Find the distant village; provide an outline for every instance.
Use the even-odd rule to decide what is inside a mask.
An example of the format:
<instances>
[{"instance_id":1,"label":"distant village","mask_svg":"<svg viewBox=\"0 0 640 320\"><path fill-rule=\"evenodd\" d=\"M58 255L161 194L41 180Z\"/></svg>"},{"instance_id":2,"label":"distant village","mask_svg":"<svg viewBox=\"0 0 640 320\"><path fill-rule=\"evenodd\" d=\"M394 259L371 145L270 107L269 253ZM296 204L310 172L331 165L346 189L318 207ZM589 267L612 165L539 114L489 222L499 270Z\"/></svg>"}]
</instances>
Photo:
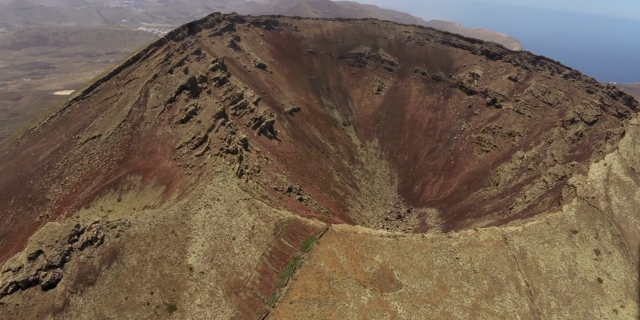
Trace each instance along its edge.
<instances>
[{"instance_id":1,"label":"distant village","mask_svg":"<svg viewBox=\"0 0 640 320\"><path fill-rule=\"evenodd\" d=\"M140 27L136 30L139 30L152 33L157 35L159 36L163 36L170 32L172 30L166 29L150 28L144 27Z\"/></svg>"},{"instance_id":2,"label":"distant village","mask_svg":"<svg viewBox=\"0 0 640 320\"><path fill-rule=\"evenodd\" d=\"M91 7L120 7L135 10L135 11L144 12L143 10L135 8L139 5L135 0L119 0L111 3L89 6L80 6L75 9L79 9ZM165 35L171 31L170 29L166 29L145 27L140 27L136 30L152 33L160 37ZM127 24L131 23L127 20L123 20L120 22Z\"/></svg>"}]
</instances>

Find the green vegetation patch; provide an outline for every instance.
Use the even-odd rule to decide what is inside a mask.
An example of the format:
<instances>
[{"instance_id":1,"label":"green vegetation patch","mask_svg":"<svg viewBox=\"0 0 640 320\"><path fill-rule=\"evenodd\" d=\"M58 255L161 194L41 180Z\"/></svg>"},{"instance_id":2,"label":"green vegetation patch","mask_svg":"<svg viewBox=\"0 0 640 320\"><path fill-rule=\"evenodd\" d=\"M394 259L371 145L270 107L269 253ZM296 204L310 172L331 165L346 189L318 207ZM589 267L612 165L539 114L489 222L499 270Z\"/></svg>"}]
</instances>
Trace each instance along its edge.
<instances>
[{"instance_id":1,"label":"green vegetation patch","mask_svg":"<svg viewBox=\"0 0 640 320\"><path fill-rule=\"evenodd\" d=\"M267 305L272 308L273 308L278 300L278 293L276 292L274 293L273 293L269 300L268 299Z\"/></svg>"},{"instance_id":2,"label":"green vegetation patch","mask_svg":"<svg viewBox=\"0 0 640 320\"><path fill-rule=\"evenodd\" d=\"M292 275L294 272L296 268L298 268L301 263L302 259L300 255L295 255L293 260L278 274L278 277L276 281L276 286L277 288L281 288L285 286L288 280Z\"/></svg>"},{"instance_id":3,"label":"green vegetation patch","mask_svg":"<svg viewBox=\"0 0 640 320\"><path fill-rule=\"evenodd\" d=\"M174 303L166 303L166 309L167 313L171 314L177 311L178 309L177 305Z\"/></svg>"},{"instance_id":4,"label":"green vegetation patch","mask_svg":"<svg viewBox=\"0 0 640 320\"><path fill-rule=\"evenodd\" d=\"M309 251L313 245L317 240L318 239L314 236L309 236L304 242L301 247L301 251L304 252L309 252Z\"/></svg>"}]
</instances>

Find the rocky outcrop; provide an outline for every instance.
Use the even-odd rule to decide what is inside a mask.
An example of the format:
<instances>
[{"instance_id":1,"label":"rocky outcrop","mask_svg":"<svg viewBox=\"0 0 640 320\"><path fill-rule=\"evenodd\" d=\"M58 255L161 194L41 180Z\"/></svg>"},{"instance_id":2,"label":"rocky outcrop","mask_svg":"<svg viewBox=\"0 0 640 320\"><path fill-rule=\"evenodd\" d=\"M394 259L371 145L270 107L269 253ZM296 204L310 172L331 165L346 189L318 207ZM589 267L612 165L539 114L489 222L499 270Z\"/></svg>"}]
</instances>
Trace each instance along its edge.
<instances>
[{"instance_id":1,"label":"rocky outcrop","mask_svg":"<svg viewBox=\"0 0 640 320\"><path fill-rule=\"evenodd\" d=\"M364 68L373 63L378 63L386 71L393 72L400 66L396 60L396 59L387 54L381 49L377 52L372 52L371 48L362 46L341 55L339 58L345 61L345 63L351 67L360 68Z\"/></svg>"},{"instance_id":2,"label":"rocky outcrop","mask_svg":"<svg viewBox=\"0 0 640 320\"><path fill-rule=\"evenodd\" d=\"M65 265L79 254L86 251L93 251L105 244L106 236L119 237L122 230L125 225L121 222L108 222L97 221L87 226L77 224L71 228L68 227L58 231L59 239L53 239L57 234L49 235L51 239L43 240L41 246L34 244L30 245L23 255L19 255L4 263L0 278L0 299L21 290L25 290L39 286L44 292L55 288L65 275Z\"/></svg>"}]
</instances>

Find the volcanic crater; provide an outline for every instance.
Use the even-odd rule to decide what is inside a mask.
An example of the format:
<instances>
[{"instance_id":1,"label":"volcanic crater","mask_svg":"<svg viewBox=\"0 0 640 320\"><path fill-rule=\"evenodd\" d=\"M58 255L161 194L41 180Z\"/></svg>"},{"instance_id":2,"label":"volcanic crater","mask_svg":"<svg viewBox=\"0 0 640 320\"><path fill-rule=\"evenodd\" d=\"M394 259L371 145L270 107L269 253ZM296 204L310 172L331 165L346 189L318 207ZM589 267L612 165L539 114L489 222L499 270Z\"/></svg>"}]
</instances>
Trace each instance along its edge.
<instances>
[{"instance_id":1,"label":"volcanic crater","mask_svg":"<svg viewBox=\"0 0 640 320\"><path fill-rule=\"evenodd\" d=\"M239 176L254 176L258 184L289 196L308 208L290 207L303 215L321 216L322 220L419 233L432 228L444 231L503 224L512 220L529 217L561 205L573 196L565 184L574 173L584 173L587 166L611 151L625 132L621 127L637 108L637 102L613 87L603 87L594 80L551 60L524 52L511 52L499 46L415 26L405 26L372 20L298 20L212 16L202 22L190 24L168 36L166 44L153 52L161 59L148 78L155 88L177 88L169 99L145 86L135 108L162 108L161 115L183 139L176 148L179 155L188 144L198 159L210 151L231 154ZM231 139L240 139L242 148L229 152L211 135L219 132L222 125ZM268 165L259 165L261 157L268 157Z\"/></svg>"},{"instance_id":2,"label":"volcanic crater","mask_svg":"<svg viewBox=\"0 0 640 320\"><path fill-rule=\"evenodd\" d=\"M442 233L499 226L557 210L578 196L572 177L587 174L589 167L617 149L627 124L639 109L638 102L613 86L606 85L552 60L526 52L513 52L498 45L422 27L373 20L331 20L213 14L178 29L140 51L75 94L61 108L20 136L5 140L0 158L0 194L5 210L0 224L0 262L23 249L29 237L48 221L71 217L79 212L102 209L101 199L112 197L113 210L144 211L161 210L211 195L205 191L230 170L244 192L271 208L330 224L346 224L409 234ZM299 242L318 228L304 227L290 242ZM149 196L134 196L147 187L158 191ZM212 196L222 201L236 198L225 192Z\"/></svg>"},{"instance_id":3,"label":"volcanic crater","mask_svg":"<svg viewBox=\"0 0 640 320\"><path fill-rule=\"evenodd\" d=\"M10 211L23 211L26 216L50 207L53 217L83 206L126 176L139 175L167 185L166 197L180 189L180 183L194 183L221 160L236 167L238 178L250 179L271 196L277 193L294 212L334 223L345 223L406 232L424 232L435 227L442 232L502 224L539 214L570 200L572 193L565 182L614 149L624 132L622 125L638 108L637 102L614 87L604 87L595 80L551 60L525 52L512 52L500 46L427 28L372 20L331 20L213 15L186 25L144 49L76 95L65 107L33 129L27 144L19 140L16 145L25 151L41 147L46 126L57 126L60 140L47 160L31 169L38 181L25 188L9 188L8 184L24 185L28 179L3 179L3 198L28 199L27 193L47 194L53 176L74 175L76 184L45 201L29 201L28 213L24 201L12 201ZM3 173L6 177L25 158L5 152ZM67 165L50 168L56 160ZM71 173L66 166L79 166Z\"/></svg>"}]
</instances>

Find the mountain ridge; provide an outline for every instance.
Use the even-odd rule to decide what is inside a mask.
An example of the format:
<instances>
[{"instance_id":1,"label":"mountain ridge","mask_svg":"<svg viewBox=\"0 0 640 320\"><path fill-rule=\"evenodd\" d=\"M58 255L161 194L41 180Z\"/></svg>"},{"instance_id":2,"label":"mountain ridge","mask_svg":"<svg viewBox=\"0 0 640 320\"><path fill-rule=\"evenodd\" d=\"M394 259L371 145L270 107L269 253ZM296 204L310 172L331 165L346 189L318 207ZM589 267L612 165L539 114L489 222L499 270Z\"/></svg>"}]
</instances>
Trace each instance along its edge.
<instances>
[{"instance_id":1,"label":"mountain ridge","mask_svg":"<svg viewBox=\"0 0 640 320\"><path fill-rule=\"evenodd\" d=\"M432 22L397 11L381 8L377 6L344 1L316 0L312 1L296 0L251 1L233 0L220 3L210 3L206 1L198 1L191 3L185 3L178 1L138 1L122 2L88 1L78 2L60 1L54 2L41 0L24 2L5 2L4 15L0 17L4 27L43 25L117 25L134 27L169 24L180 25L207 15L215 11L226 13L236 12L240 14L262 15L267 14L282 14L289 11L293 15L296 6L304 6L308 8L331 7L332 11L324 13L324 17L360 18L371 17L390 20L402 23L419 24L444 28L444 30L499 43L513 50L522 50L521 44L514 38L489 31ZM25 15L25 9L39 8L37 12ZM40 18L33 19L34 15Z\"/></svg>"},{"instance_id":2,"label":"mountain ridge","mask_svg":"<svg viewBox=\"0 0 640 320\"><path fill-rule=\"evenodd\" d=\"M80 84L91 79L108 66L123 58L134 49L168 32L176 26L216 11L230 12L235 11L254 15L266 12L281 13L288 10L291 15L296 6L303 6L309 10L297 15L316 16L317 6L330 6L331 10L322 11L322 15L328 17L358 18L371 17L394 20L403 23L426 25L469 36L500 43L511 49L523 49L518 41L498 33L462 27L458 24L433 21L428 22L408 14L353 2L332 2L327 0L306 2L300 0L288 1L281 0L253 2L238 0L217 1L213 3L206 1L108 1L102 0L84 1L47 0L13 1L0 1L0 54L0 67L3 71L0 77L0 123L3 128L0 132L0 141L28 123L41 111L48 108L52 99L47 95L62 90L76 89ZM105 46L87 37L90 32L97 38L107 38L111 44L110 50L104 50ZM43 102L35 105L29 101ZM68 77L70 73L74 74L73 78Z\"/></svg>"}]
</instances>

